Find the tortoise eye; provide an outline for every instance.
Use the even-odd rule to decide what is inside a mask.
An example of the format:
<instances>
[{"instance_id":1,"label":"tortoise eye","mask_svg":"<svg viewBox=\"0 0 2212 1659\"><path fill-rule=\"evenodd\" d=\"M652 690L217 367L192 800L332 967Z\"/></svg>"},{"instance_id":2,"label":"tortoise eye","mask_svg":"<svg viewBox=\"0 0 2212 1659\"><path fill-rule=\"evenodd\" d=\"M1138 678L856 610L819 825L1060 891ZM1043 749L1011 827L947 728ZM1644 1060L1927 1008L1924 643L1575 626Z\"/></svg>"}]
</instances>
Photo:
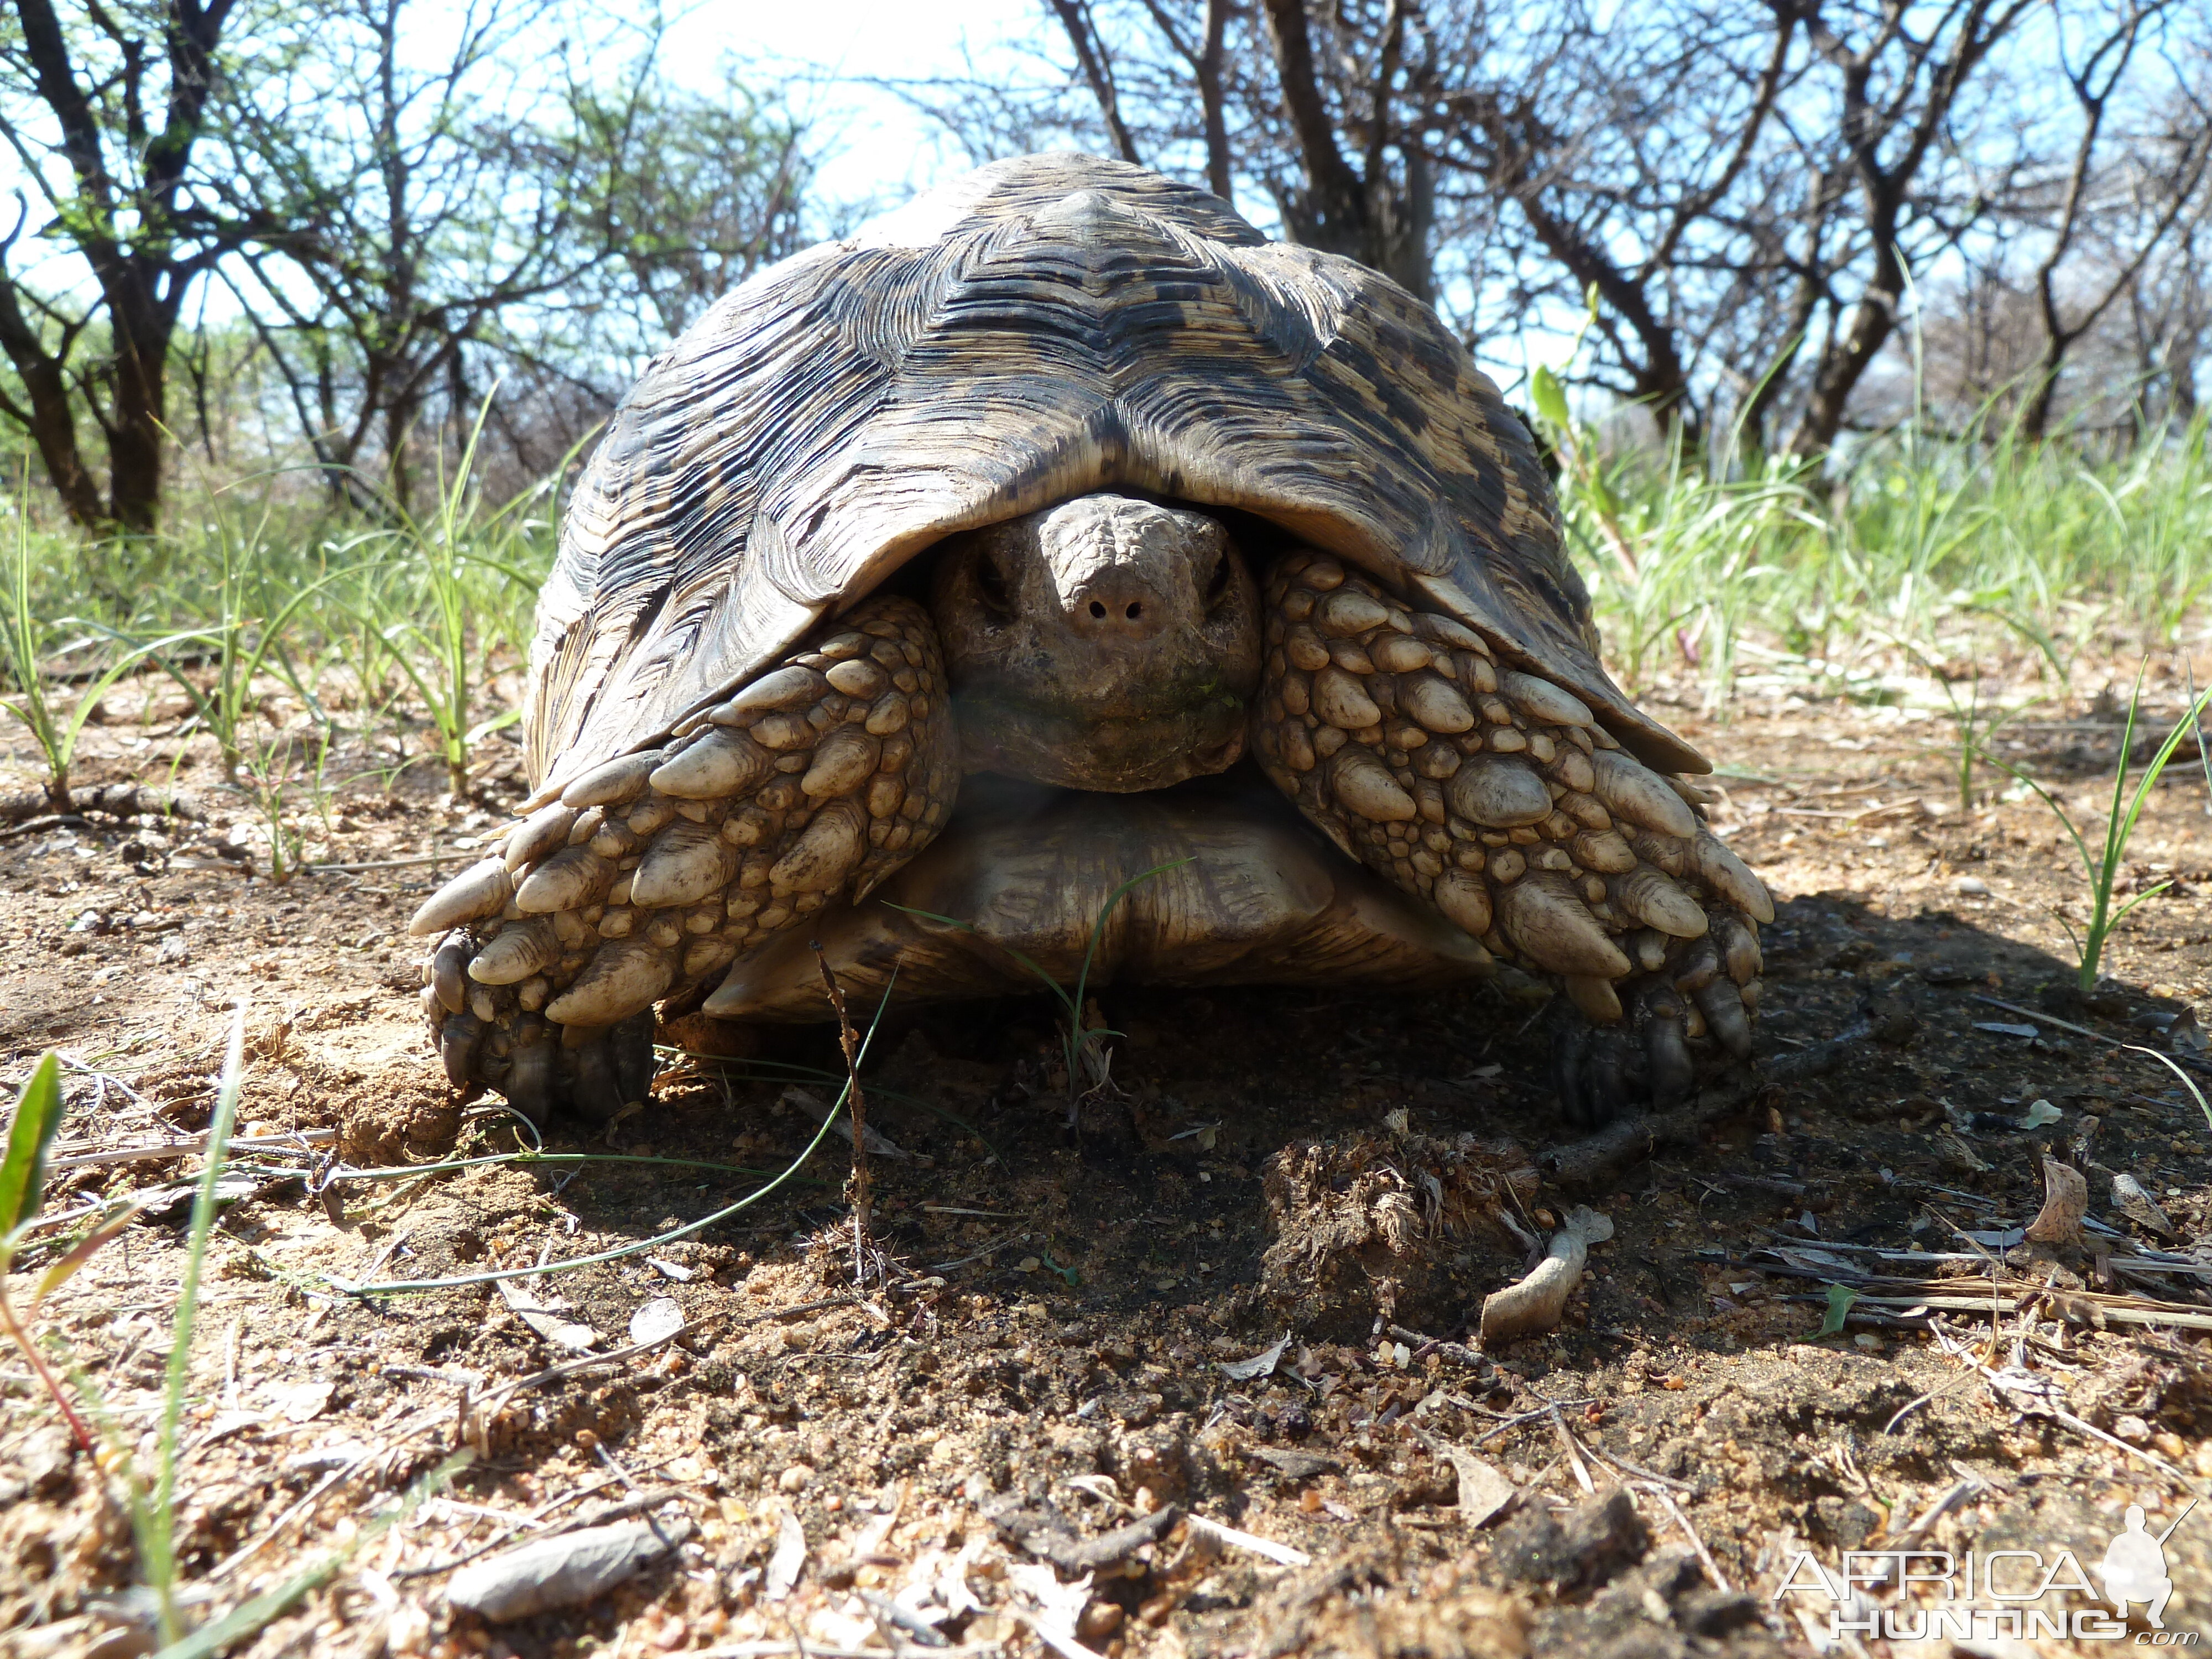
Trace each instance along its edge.
<instances>
[{"instance_id":1,"label":"tortoise eye","mask_svg":"<svg viewBox=\"0 0 2212 1659\"><path fill-rule=\"evenodd\" d=\"M986 608L1001 620L1011 620L1015 613L1009 586L1004 573L989 554L979 552L975 560L975 574L977 591Z\"/></svg>"},{"instance_id":2,"label":"tortoise eye","mask_svg":"<svg viewBox=\"0 0 2212 1659\"><path fill-rule=\"evenodd\" d=\"M1233 593L1234 583L1230 557L1224 550L1218 557L1208 579L1204 595L1205 608L1209 615L1218 612L1227 604Z\"/></svg>"}]
</instances>

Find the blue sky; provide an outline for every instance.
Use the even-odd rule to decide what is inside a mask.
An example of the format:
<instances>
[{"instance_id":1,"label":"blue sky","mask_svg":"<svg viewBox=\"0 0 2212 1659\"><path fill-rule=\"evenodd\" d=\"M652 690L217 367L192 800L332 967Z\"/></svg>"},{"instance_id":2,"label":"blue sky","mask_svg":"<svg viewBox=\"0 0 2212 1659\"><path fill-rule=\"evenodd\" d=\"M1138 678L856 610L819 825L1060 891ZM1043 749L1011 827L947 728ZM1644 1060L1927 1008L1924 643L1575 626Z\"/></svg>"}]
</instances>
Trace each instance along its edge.
<instances>
[{"instance_id":1,"label":"blue sky","mask_svg":"<svg viewBox=\"0 0 2212 1659\"><path fill-rule=\"evenodd\" d=\"M701 0L671 27L665 63L674 75L703 87L731 60L750 60L763 69L807 70L838 77L838 83L795 99L802 111L817 114L835 135L821 181L824 196L832 200L884 199L888 205L910 191L925 188L965 165L927 121L898 97L867 84L870 81L962 74L971 57L980 65L1006 59L1006 48L1043 27L1040 0Z\"/></svg>"}]
</instances>

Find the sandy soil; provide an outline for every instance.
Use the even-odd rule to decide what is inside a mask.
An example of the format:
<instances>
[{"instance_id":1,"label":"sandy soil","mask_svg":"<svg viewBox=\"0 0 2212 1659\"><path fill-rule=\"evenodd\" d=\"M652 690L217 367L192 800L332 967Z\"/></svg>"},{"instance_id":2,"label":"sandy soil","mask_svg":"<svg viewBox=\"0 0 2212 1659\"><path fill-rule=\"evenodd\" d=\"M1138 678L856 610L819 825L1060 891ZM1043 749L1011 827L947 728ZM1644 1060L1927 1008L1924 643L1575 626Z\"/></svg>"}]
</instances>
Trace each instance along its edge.
<instances>
[{"instance_id":1,"label":"sandy soil","mask_svg":"<svg viewBox=\"0 0 2212 1659\"><path fill-rule=\"evenodd\" d=\"M562 1125L548 1148L617 1159L357 1181L349 1171L515 1143L499 1116L465 1112L422 1047L406 918L441 866L393 861L466 848L520 792L511 751L493 751L474 801L355 786L310 839L325 862L384 866L268 882L254 868L252 823L157 698L90 733L89 778L177 777L209 821L38 823L0 840L0 1073L13 1088L48 1045L71 1060L64 1157L178 1139L205 1126L230 1009L249 1006L244 1135L335 1131L252 1159L210 1249L174 1519L194 1618L217 1616L320 1561L335 1570L243 1649L258 1655L957 1652L1743 1655L1821 1648L1829 1603L1777 1588L1851 1548L2071 1549L2093 1573L2131 1502L2160 1533L2212 1480L2206 1121L2169 1071L2124 1042L2190 1054L2188 1021L2212 1011L2212 823L2192 762L2136 830L2125 886L2173 881L2121 928L2098 997L2075 997L2060 912L2079 915L2080 873L2049 810L2033 798L1959 812L1943 729L1879 703L1815 700L1754 684L1720 725L1657 699L1657 711L1722 758L1717 825L1786 901L1766 939L1763 1086L1735 1090L1700 1130L1574 1186L1545 1172L1558 1144L1532 1013L1486 990L1407 996L1103 991L1126 1103L1068 1124L1047 1000L894 1015L869 1060L876 1249L857 1284L839 1143L781 1190L696 1237L518 1287L346 1297L327 1281L427 1280L633 1245L737 1200L803 1148L816 1126L787 1091L834 1094L838 1058L827 1032L788 1033L742 1065L676 1064L647 1107L589 1141ZM13 1655L143 1651L122 1471L149 1459L185 1239L183 1204L131 1230L46 1306L42 1327L104 1401L114 1440L98 1462L74 1450L18 1355L0 1356L0 1628ZM448 1601L453 1565L580 1522L647 1521L647 1565L584 1607L493 1624ZM1558 1332L1481 1351L1478 1310L1575 1204L1611 1220ZM2094 708L2010 731L2013 753L2090 806L2118 730ZM2212 1509L2168 1537L2169 1630L2212 1629ZM2093 1229L2082 1247L2013 1241L2043 1202L2046 1154L2086 1170ZM179 1180L198 1164L179 1158L58 1169L50 1210ZM688 1322L676 1340L623 1358L641 1309L671 1298ZM1950 1643L1844 1637L1835 1650L1943 1654ZM1838 1279L1863 1291L1838 1334L1817 1336ZM1994 1637L1973 1653L2077 1650ZM2119 1206L2115 1174L2158 1208ZM2058 1584L2035 1607L2085 1608Z\"/></svg>"}]
</instances>

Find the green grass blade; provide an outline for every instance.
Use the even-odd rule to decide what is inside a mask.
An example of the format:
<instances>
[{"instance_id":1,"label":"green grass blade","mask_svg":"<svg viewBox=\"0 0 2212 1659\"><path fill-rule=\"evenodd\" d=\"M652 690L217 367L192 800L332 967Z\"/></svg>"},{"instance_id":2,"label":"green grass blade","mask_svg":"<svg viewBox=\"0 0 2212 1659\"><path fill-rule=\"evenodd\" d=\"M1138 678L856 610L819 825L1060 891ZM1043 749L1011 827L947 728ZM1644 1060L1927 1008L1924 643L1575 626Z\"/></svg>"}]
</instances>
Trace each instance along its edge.
<instances>
[{"instance_id":1,"label":"green grass blade","mask_svg":"<svg viewBox=\"0 0 2212 1659\"><path fill-rule=\"evenodd\" d=\"M1079 1027L1080 1010L1095 955L1113 912L1127 895L1137 886L1166 872L1194 862L1194 859L1187 858L1159 864L1124 881L1109 895L1093 925L1070 1006L1077 1011Z\"/></svg>"},{"instance_id":2,"label":"green grass blade","mask_svg":"<svg viewBox=\"0 0 2212 1659\"><path fill-rule=\"evenodd\" d=\"M0 1158L0 1238L5 1238L34 1217L41 1201L46 1159L64 1115L58 1054L49 1049L42 1055L18 1097L10 1120L4 1157Z\"/></svg>"},{"instance_id":3,"label":"green grass blade","mask_svg":"<svg viewBox=\"0 0 2212 1659\"><path fill-rule=\"evenodd\" d=\"M209 1239L216 1219L217 1191L242 1085L246 1006L241 1001L234 1018L208 1137L208 1149L191 1219L185 1267L173 1327L158 1441L160 1464L142 1543L146 1573L159 1597L163 1641L173 1644L183 1634L174 1601L177 1571L173 1544L173 1513L178 1469L182 1450L179 1441L189 1376L191 1343Z\"/></svg>"}]
</instances>

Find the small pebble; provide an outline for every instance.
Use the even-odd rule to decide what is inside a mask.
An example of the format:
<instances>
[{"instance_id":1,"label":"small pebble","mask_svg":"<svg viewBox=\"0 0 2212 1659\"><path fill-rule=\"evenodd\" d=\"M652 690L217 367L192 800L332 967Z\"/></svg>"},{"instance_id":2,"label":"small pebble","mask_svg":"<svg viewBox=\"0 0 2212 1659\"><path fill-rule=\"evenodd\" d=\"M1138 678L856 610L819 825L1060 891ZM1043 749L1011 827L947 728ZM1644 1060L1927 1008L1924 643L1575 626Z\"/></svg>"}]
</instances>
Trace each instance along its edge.
<instances>
[{"instance_id":1,"label":"small pebble","mask_svg":"<svg viewBox=\"0 0 2212 1659\"><path fill-rule=\"evenodd\" d=\"M787 1494L795 1494L804 1491L811 1484L816 1472L805 1463L794 1463L783 1469L778 1479L779 1490Z\"/></svg>"},{"instance_id":2,"label":"small pebble","mask_svg":"<svg viewBox=\"0 0 2212 1659\"><path fill-rule=\"evenodd\" d=\"M1980 878L1972 877L1961 877L1953 883L1954 891L1963 896L1984 896L1990 895L1990 890L1987 883Z\"/></svg>"},{"instance_id":3,"label":"small pebble","mask_svg":"<svg viewBox=\"0 0 2212 1659\"><path fill-rule=\"evenodd\" d=\"M1112 1635L1122 1623L1125 1611L1118 1603L1107 1601L1093 1601L1085 1608L1078 1624L1077 1633L1079 1638L1095 1640Z\"/></svg>"}]
</instances>

